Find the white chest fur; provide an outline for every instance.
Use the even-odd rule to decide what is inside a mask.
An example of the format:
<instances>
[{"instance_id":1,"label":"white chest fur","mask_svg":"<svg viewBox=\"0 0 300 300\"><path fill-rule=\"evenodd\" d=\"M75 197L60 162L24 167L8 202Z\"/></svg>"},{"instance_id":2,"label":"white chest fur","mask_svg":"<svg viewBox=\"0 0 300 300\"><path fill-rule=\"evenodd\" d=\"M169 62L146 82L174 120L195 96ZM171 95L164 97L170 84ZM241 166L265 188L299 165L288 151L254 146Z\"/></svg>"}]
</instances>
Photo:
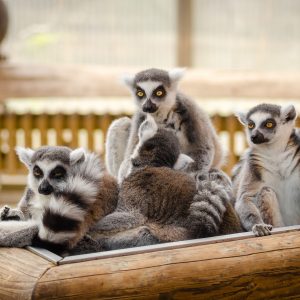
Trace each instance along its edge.
<instances>
[{"instance_id":1,"label":"white chest fur","mask_svg":"<svg viewBox=\"0 0 300 300\"><path fill-rule=\"evenodd\" d=\"M283 222L285 226L300 224L300 166L295 168L298 162L298 157L294 158L294 149L289 149L291 150L272 156L266 156L262 157L263 165L266 166L266 170L263 175L264 185L271 187L276 193L278 200Z\"/></svg>"}]
</instances>

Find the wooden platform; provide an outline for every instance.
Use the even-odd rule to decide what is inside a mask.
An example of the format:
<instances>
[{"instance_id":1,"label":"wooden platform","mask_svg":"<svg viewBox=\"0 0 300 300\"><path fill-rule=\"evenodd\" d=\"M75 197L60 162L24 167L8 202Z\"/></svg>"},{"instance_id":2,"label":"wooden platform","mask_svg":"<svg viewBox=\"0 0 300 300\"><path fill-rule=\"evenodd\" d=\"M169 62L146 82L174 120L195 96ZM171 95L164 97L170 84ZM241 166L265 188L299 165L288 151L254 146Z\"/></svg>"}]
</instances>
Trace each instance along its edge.
<instances>
[{"instance_id":1,"label":"wooden platform","mask_svg":"<svg viewBox=\"0 0 300 300\"><path fill-rule=\"evenodd\" d=\"M45 259L25 249L18 249L0 248L0 299L177 299L287 299L300 297L300 226L283 229L278 229L276 234L266 237L256 238L250 233L207 239L166 244L149 247L135 248L128 252L121 250L118 257L116 250L112 256L108 251L86 261L56 264Z\"/></svg>"}]
</instances>

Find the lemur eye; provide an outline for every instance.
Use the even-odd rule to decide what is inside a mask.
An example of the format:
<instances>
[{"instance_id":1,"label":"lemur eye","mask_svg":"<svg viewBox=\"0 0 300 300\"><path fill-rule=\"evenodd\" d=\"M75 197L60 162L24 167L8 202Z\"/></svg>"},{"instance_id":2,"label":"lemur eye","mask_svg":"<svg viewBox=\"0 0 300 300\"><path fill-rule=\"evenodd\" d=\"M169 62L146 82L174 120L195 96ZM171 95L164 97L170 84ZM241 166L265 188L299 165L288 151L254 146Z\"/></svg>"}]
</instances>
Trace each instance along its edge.
<instances>
[{"instance_id":1,"label":"lemur eye","mask_svg":"<svg viewBox=\"0 0 300 300\"><path fill-rule=\"evenodd\" d=\"M163 94L164 93L160 90L159 90L157 91L156 92L156 96L161 97Z\"/></svg>"},{"instance_id":2,"label":"lemur eye","mask_svg":"<svg viewBox=\"0 0 300 300\"><path fill-rule=\"evenodd\" d=\"M33 175L37 178L39 178L43 176L43 173L41 169L37 166L36 165L33 169Z\"/></svg>"},{"instance_id":3,"label":"lemur eye","mask_svg":"<svg viewBox=\"0 0 300 300\"><path fill-rule=\"evenodd\" d=\"M65 176L66 171L65 170L63 167L58 166L58 167L55 168L55 169L51 171L50 176L52 178L56 179L60 179Z\"/></svg>"},{"instance_id":4,"label":"lemur eye","mask_svg":"<svg viewBox=\"0 0 300 300\"><path fill-rule=\"evenodd\" d=\"M250 129L253 129L255 125L253 122L250 122L248 125L249 130Z\"/></svg>"},{"instance_id":5,"label":"lemur eye","mask_svg":"<svg viewBox=\"0 0 300 300\"><path fill-rule=\"evenodd\" d=\"M268 128L272 128L274 126L272 122L267 122L265 126Z\"/></svg>"},{"instance_id":6,"label":"lemur eye","mask_svg":"<svg viewBox=\"0 0 300 300\"><path fill-rule=\"evenodd\" d=\"M139 98L145 97L144 96L144 92L140 90L138 90L136 94Z\"/></svg>"}]
</instances>

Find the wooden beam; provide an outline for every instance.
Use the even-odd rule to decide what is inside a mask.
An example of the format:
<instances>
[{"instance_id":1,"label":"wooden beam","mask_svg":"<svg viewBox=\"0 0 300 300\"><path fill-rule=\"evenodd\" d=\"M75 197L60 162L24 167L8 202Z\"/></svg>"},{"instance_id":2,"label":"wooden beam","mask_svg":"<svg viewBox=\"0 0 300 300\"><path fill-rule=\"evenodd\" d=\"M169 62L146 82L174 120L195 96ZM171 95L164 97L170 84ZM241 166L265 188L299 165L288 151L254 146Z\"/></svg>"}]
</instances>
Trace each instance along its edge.
<instances>
[{"instance_id":1,"label":"wooden beam","mask_svg":"<svg viewBox=\"0 0 300 300\"><path fill-rule=\"evenodd\" d=\"M68 298L77 299L151 299L231 299L234 294L235 299L253 298L251 299L290 298L300 297L300 237L299 232L290 232L271 236L197 246L179 249L172 249L151 253L145 253L62 265L49 269L36 284L34 299L64 299Z\"/></svg>"},{"instance_id":2,"label":"wooden beam","mask_svg":"<svg viewBox=\"0 0 300 300\"><path fill-rule=\"evenodd\" d=\"M131 97L128 89L122 84L120 78L124 72L133 73L138 71L138 69L126 68L111 68L79 66L55 66L29 65L23 64L17 65L6 63L0 64L0 101L7 98L18 97L127 97ZM274 72L264 73L259 72L225 71L205 71L194 69L189 69L186 74L181 83L180 88L183 92L192 97L203 98L252 98L261 99L265 98L290 99L300 99L300 72L288 73L278 73Z\"/></svg>"},{"instance_id":3,"label":"wooden beam","mask_svg":"<svg viewBox=\"0 0 300 300\"><path fill-rule=\"evenodd\" d=\"M192 4L192 0L177 0L177 66L190 67L192 66L192 29L193 17Z\"/></svg>"}]
</instances>

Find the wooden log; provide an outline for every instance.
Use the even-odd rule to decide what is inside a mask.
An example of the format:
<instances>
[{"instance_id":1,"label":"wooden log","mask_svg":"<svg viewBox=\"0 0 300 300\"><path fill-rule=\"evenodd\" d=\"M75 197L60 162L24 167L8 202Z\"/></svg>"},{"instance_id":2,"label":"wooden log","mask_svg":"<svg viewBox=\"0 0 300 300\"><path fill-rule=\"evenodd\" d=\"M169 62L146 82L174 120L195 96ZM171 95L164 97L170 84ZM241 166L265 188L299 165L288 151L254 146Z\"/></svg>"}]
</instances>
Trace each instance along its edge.
<instances>
[{"instance_id":1,"label":"wooden log","mask_svg":"<svg viewBox=\"0 0 300 300\"><path fill-rule=\"evenodd\" d=\"M11 299L32 299L32 296L36 283L46 270L54 266L55 265L42 258L24 249L10 248L0 248L0 296L0 300Z\"/></svg>"},{"instance_id":2,"label":"wooden log","mask_svg":"<svg viewBox=\"0 0 300 300\"><path fill-rule=\"evenodd\" d=\"M39 257L34 255L23 249L14 249L0 248L0 277L5 280L0 280L0 299L29 299L31 294L33 299L201 299L269 299L296 298L300 297L300 240L299 226L297 230L259 238L250 237L250 233L241 234L237 240L233 240L230 236L222 238L223 242L216 243L218 238L212 238L212 244L207 238L204 244L190 243L188 247L178 247L182 241L168 249L134 254L130 252L127 256L111 257L76 263L65 264L56 266Z\"/></svg>"},{"instance_id":3,"label":"wooden log","mask_svg":"<svg viewBox=\"0 0 300 300\"><path fill-rule=\"evenodd\" d=\"M93 299L97 298L114 299L143 299L147 298L156 299L233 299L246 299L265 299L300 296L300 239L299 232L281 234L274 236L236 241L149 253L58 266L47 271L37 284L34 295L36 299L48 299L52 297L56 299L70 298L75 299Z\"/></svg>"},{"instance_id":4,"label":"wooden log","mask_svg":"<svg viewBox=\"0 0 300 300\"><path fill-rule=\"evenodd\" d=\"M120 81L121 75L125 72L135 72L140 70L129 68L117 68L78 66L56 66L34 65L2 63L0 66L0 99L12 97L97 97L118 97L131 96L128 90ZM180 86L185 93L193 97L202 98L212 97L215 98L223 97L236 98L257 98L300 99L300 72L279 73L273 72L214 71L205 71L194 69L189 69Z\"/></svg>"}]
</instances>

